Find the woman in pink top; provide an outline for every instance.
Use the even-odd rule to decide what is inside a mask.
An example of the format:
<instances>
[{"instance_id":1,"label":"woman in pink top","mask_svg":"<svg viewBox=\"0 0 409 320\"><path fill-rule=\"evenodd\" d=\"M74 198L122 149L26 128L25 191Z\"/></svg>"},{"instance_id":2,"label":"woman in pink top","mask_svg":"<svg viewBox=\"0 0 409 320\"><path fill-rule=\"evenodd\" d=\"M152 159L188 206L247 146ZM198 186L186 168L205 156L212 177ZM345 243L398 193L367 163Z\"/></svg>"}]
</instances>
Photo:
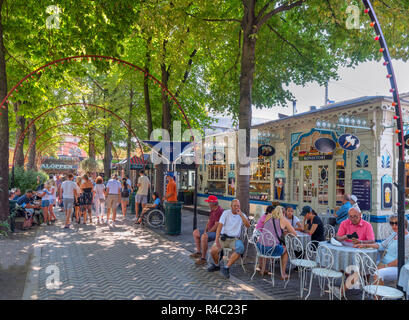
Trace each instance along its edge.
<instances>
[{"instance_id":1,"label":"woman in pink top","mask_svg":"<svg viewBox=\"0 0 409 320\"><path fill-rule=\"evenodd\" d=\"M261 231L266 230L270 232L274 238L275 246L273 250L273 241L269 241L261 236L261 241L256 244L258 248L261 252L270 252L272 256L276 256L281 255L281 264L280 268L281 272L281 279L284 280L288 278L288 276L285 272L288 259L288 254L284 245L280 240L283 233L283 229L286 229L287 231L295 236L297 236L296 232L289 221L286 218L283 213L285 208L279 206L275 208L275 210L273 206L268 206L266 210L266 214L260 218L256 226L256 229ZM266 258L260 258L259 264L261 267L260 274L262 275L266 274L264 270L265 270Z\"/></svg>"}]
</instances>

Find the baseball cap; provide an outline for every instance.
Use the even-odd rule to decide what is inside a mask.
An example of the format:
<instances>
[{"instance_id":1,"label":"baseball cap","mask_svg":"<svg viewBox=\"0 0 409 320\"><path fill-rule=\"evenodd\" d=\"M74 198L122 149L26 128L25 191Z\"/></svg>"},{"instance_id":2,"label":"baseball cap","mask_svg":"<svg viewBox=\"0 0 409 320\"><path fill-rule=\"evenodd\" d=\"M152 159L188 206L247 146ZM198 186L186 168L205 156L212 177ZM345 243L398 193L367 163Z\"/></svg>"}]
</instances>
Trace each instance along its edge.
<instances>
[{"instance_id":1,"label":"baseball cap","mask_svg":"<svg viewBox=\"0 0 409 320\"><path fill-rule=\"evenodd\" d=\"M354 200L352 201L357 202L358 200L356 196L355 195L351 195L351 200Z\"/></svg>"},{"instance_id":2,"label":"baseball cap","mask_svg":"<svg viewBox=\"0 0 409 320\"><path fill-rule=\"evenodd\" d=\"M301 213L301 216L304 216L308 213L312 211L312 208L309 206L304 206Z\"/></svg>"},{"instance_id":3,"label":"baseball cap","mask_svg":"<svg viewBox=\"0 0 409 320\"><path fill-rule=\"evenodd\" d=\"M214 203L218 202L218 200L216 196L212 195L210 195L207 200L206 198L204 201L207 202Z\"/></svg>"},{"instance_id":4,"label":"baseball cap","mask_svg":"<svg viewBox=\"0 0 409 320\"><path fill-rule=\"evenodd\" d=\"M174 177L173 172L167 172L166 175L167 176L173 177L173 175Z\"/></svg>"}]
</instances>

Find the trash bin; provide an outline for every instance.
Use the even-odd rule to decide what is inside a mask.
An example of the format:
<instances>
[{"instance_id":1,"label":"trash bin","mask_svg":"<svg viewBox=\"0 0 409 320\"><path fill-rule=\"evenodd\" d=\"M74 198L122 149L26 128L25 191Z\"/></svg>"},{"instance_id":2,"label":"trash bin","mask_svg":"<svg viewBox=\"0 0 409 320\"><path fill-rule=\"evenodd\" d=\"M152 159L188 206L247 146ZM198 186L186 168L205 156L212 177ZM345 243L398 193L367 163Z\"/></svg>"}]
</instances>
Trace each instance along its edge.
<instances>
[{"instance_id":1,"label":"trash bin","mask_svg":"<svg viewBox=\"0 0 409 320\"><path fill-rule=\"evenodd\" d=\"M130 202L131 210L131 214L135 215L136 214L135 207L135 200L136 192L132 192L130 195Z\"/></svg>"},{"instance_id":2,"label":"trash bin","mask_svg":"<svg viewBox=\"0 0 409 320\"><path fill-rule=\"evenodd\" d=\"M170 235L177 235L181 234L181 211L183 202L179 201L171 202L164 201L165 209L165 223L166 233Z\"/></svg>"}]
</instances>

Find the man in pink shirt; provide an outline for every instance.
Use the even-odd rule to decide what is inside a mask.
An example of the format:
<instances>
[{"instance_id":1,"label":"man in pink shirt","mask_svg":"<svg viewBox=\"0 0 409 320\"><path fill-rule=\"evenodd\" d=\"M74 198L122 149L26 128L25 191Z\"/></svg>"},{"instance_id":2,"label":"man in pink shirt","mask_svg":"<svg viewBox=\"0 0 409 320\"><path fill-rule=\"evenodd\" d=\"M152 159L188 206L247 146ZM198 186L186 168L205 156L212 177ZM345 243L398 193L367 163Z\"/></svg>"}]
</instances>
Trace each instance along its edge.
<instances>
[{"instance_id":1,"label":"man in pink shirt","mask_svg":"<svg viewBox=\"0 0 409 320\"><path fill-rule=\"evenodd\" d=\"M373 229L370 223L366 221L361 218L361 212L355 207L351 207L348 212L348 219L344 220L340 225L336 238L339 242L340 241L350 242L354 244L365 243L375 243L375 238Z\"/></svg>"}]
</instances>

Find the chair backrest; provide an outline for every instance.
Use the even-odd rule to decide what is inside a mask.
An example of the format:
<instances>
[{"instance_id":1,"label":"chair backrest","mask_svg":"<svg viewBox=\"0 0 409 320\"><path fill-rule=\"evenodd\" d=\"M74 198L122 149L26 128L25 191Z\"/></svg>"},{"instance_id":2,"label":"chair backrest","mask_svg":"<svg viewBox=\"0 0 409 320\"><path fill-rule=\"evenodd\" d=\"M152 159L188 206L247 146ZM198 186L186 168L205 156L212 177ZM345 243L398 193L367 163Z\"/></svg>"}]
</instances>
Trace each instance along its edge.
<instances>
[{"instance_id":1,"label":"chair backrest","mask_svg":"<svg viewBox=\"0 0 409 320\"><path fill-rule=\"evenodd\" d=\"M304 251L302 243L297 237L290 233L289 233L285 235L285 243L288 254L290 261L297 259L304 257L303 256ZM295 252L297 252L299 256L297 256Z\"/></svg>"},{"instance_id":2,"label":"chair backrest","mask_svg":"<svg viewBox=\"0 0 409 320\"><path fill-rule=\"evenodd\" d=\"M355 254L354 258L355 262L354 265L358 266L359 274L359 279L362 286L374 285L377 286L379 285L379 278L375 282L374 278L374 274L375 275L378 269L375 263L369 255L368 255L364 252L360 250Z\"/></svg>"},{"instance_id":3,"label":"chair backrest","mask_svg":"<svg viewBox=\"0 0 409 320\"><path fill-rule=\"evenodd\" d=\"M252 236L256 226L256 222L254 218L250 223L250 227L248 228L247 228L245 236L246 236L248 241L251 243L253 243L252 240L253 242Z\"/></svg>"},{"instance_id":4,"label":"chair backrest","mask_svg":"<svg viewBox=\"0 0 409 320\"><path fill-rule=\"evenodd\" d=\"M264 229L261 231L253 234L253 238L256 251L257 251L257 255L263 255L272 256L273 250L274 252L275 247L278 243L276 242L275 238L271 232L266 229ZM259 245L264 243L268 243L272 245L270 246L261 246Z\"/></svg>"},{"instance_id":5,"label":"chair backrest","mask_svg":"<svg viewBox=\"0 0 409 320\"><path fill-rule=\"evenodd\" d=\"M324 227L324 234L325 238L327 241L334 237L335 235L335 230L333 226L329 224L325 224Z\"/></svg>"},{"instance_id":6,"label":"chair backrest","mask_svg":"<svg viewBox=\"0 0 409 320\"><path fill-rule=\"evenodd\" d=\"M334 257L329 247L324 244L320 244L318 247L317 251L316 260L318 264L321 268L324 268L331 269L334 263Z\"/></svg>"},{"instance_id":7,"label":"chair backrest","mask_svg":"<svg viewBox=\"0 0 409 320\"><path fill-rule=\"evenodd\" d=\"M315 240L312 240L307 243L305 250L305 258L312 261L316 261L317 257L317 251L319 244L319 242Z\"/></svg>"},{"instance_id":8,"label":"chair backrest","mask_svg":"<svg viewBox=\"0 0 409 320\"><path fill-rule=\"evenodd\" d=\"M370 212L366 211L361 213L363 214L361 215L362 219L368 222L370 222Z\"/></svg>"},{"instance_id":9,"label":"chair backrest","mask_svg":"<svg viewBox=\"0 0 409 320\"><path fill-rule=\"evenodd\" d=\"M379 227L379 238L383 240L387 239L391 234L393 231L389 223L381 223Z\"/></svg>"}]
</instances>

